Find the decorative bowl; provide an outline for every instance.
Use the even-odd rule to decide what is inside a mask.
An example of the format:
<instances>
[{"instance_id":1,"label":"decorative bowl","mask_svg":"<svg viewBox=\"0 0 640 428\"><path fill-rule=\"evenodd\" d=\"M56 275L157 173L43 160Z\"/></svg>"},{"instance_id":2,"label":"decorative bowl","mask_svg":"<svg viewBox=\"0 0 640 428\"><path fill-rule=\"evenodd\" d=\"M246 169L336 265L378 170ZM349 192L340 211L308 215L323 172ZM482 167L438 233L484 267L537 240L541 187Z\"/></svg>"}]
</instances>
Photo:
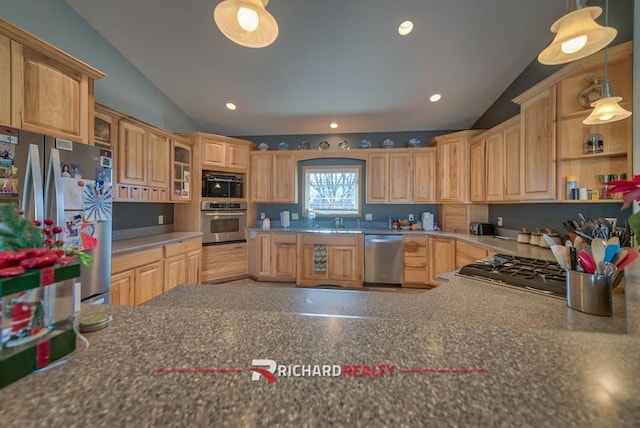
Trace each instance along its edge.
<instances>
[{"instance_id":1,"label":"decorative bowl","mask_svg":"<svg viewBox=\"0 0 640 428\"><path fill-rule=\"evenodd\" d=\"M364 149L372 147L372 146L371 142L365 139L360 142L359 147Z\"/></svg>"},{"instance_id":2,"label":"decorative bowl","mask_svg":"<svg viewBox=\"0 0 640 428\"><path fill-rule=\"evenodd\" d=\"M298 145L298 149L309 150L310 148L311 147L309 142L307 141L303 141Z\"/></svg>"},{"instance_id":3,"label":"decorative bowl","mask_svg":"<svg viewBox=\"0 0 640 428\"><path fill-rule=\"evenodd\" d=\"M265 143L261 143L258 145L258 149L261 151L265 151L269 150L269 146Z\"/></svg>"},{"instance_id":4,"label":"decorative bowl","mask_svg":"<svg viewBox=\"0 0 640 428\"><path fill-rule=\"evenodd\" d=\"M289 144L285 142L280 142L278 146L278 150L289 150Z\"/></svg>"},{"instance_id":5,"label":"decorative bowl","mask_svg":"<svg viewBox=\"0 0 640 428\"><path fill-rule=\"evenodd\" d=\"M390 139L385 139L382 144L382 147L385 148L390 148L394 147L394 142Z\"/></svg>"},{"instance_id":6,"label":"decorative bowl","mask_svg":"<svg viewBox=\"0 0 640 428\"><path fill-rule=\"evenodd\" d=\"M420 147L421 143L421 141L420 140L416 138L413 138L408 141L407 146L413 148Z\"/></svg>"},{"instance_id":7,"label":"decorative bowl","mask_svg":"<svg viewBox=\"0 0 640 428\"><path fill-rule=\"evenodd\" d=\"M326 141L321 141L319 145L319 150L328 150L330 148L330 144Z\"/></svg>"},{"instance_id":8,"label":"decorative bowl","mask_svg":"<svg viewBox=\"0 0 640 428\"><path fill-rule=\"evenodd\" d=\"M348 141L344 140L339 143L339 148L345 150L349 150L350 148L350 143Z\"/></svg>"}]
</instances>

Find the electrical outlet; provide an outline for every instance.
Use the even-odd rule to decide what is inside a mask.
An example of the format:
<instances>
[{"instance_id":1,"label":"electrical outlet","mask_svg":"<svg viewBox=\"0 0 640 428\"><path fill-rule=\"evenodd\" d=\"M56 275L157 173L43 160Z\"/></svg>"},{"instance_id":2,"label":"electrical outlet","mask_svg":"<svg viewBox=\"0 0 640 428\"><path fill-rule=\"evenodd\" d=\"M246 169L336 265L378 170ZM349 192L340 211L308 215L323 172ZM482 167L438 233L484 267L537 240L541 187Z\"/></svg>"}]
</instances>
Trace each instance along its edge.
<instances>
[{"instance_id":1,"label":"electrical outlet","mask_svg":"<svg viewBox=\"0 0 640 428\"><path fill-rule=\"evenodd\" d=\"M260 214L260 219L263 220L266 218L266 214L263 212L261 213Z\"/></svg>"},{"instance_id":2,"label":"electrical outlet","mask_svg":"<svg viewBox=\"0 0 640 428\"><path fill-rule=\"evenodd\" d=\"M366 213L365 216L365 221L372 221L372 214L370 213Z\"/></svg>"},{"instance_id":3,"label":"electrical outlet","mask_svg":"<svg viewBox=\"0 0 640 428\"><path fill-rule=\"evenodd\" d=\"M502 227L503 225L503 218L501 217L497 217L497 225L498 227Z\"/></svg>"},{"instance_id":4,"label":"electrical outlet","mask_svg":"<svg viewBox=\"0 0 640 428\"><path fill-rule=\"evenodd\" d=\"M414 220L414 214L408 214L408 221L413 222Z\"/></svg>"},{"instance_id":5,"label":"electrical outlet","mask_svg":"<svg viewBox=\"0 0 640 428\"><path fill-rule=\"evenodd\" d=\"M299 220L299 214L297 213L292 213L291 216L291 220Z\"/></svg>"},{"instance_id":6,"label":"electrical outlet","mask_svg":"<svg viewBox=\"0 0 640 428\"><path fill-rule=\"evenodd\" d=\"M160 225L164 224L164 217L163 215L159 215L158 218L158 224Z\"/></svg>"}]
</instances>

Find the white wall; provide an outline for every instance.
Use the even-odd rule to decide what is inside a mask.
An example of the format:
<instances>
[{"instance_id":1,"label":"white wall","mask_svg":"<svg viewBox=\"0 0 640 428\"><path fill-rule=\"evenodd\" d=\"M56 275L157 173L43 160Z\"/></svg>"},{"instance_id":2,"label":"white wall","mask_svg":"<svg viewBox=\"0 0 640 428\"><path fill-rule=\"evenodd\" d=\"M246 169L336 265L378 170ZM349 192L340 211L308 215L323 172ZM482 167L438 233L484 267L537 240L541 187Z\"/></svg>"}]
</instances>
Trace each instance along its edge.
<instances>
[{"instance_id":1,"label":"white wall","mask_svg":"<svg viewBox=\"0 0 640 428\"><path fill-rule=\"evenodd\" d=\"M62 0L0 0L0 17L29 32L75 57L91 65L107 74L106 78L96 81L95 94L96 101L156 126L171 131L200 130L190 118L97 32L78 14Z\"/></svg>"}]
</instances>

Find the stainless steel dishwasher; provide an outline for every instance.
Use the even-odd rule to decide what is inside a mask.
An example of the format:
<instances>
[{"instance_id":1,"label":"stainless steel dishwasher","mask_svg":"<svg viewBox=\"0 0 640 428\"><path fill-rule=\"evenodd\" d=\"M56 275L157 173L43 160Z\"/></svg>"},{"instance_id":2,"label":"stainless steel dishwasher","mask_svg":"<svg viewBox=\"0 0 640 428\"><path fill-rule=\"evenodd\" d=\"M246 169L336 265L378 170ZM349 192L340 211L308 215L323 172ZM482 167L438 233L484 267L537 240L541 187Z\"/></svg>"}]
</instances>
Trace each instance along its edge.
<instances>
[{"instance_id":1,"label":"stainless steel dishwasher","mask_svg":"<svg viewBox=\"0 0 640 428\"><path fill-rule=\"evenodd\" d=\"M365 272L364 282L370 284L402 284L403 272L402 235L385 234L373 235L365 234L365 241L364 262Z\"/></svg>"}]
</instances>

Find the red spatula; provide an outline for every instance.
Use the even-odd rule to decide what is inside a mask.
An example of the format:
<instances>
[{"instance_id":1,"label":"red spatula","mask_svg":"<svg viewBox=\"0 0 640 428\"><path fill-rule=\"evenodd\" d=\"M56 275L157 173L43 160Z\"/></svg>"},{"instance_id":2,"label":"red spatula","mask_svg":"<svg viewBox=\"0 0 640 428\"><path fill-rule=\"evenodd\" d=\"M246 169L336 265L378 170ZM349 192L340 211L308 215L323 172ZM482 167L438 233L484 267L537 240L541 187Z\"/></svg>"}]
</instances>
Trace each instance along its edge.
<instances>
[{"instance_id":1,"label":"red spatula","mask_svg":"<svg viewBox=\"0 0 640 428\"><path fill-rule=\"evenodd\" d=\"M620 261L617 265L618 271L620 271L635 261L640 255L637 251L630 251L625 258Z\"/></svg>"}]
</instances>

